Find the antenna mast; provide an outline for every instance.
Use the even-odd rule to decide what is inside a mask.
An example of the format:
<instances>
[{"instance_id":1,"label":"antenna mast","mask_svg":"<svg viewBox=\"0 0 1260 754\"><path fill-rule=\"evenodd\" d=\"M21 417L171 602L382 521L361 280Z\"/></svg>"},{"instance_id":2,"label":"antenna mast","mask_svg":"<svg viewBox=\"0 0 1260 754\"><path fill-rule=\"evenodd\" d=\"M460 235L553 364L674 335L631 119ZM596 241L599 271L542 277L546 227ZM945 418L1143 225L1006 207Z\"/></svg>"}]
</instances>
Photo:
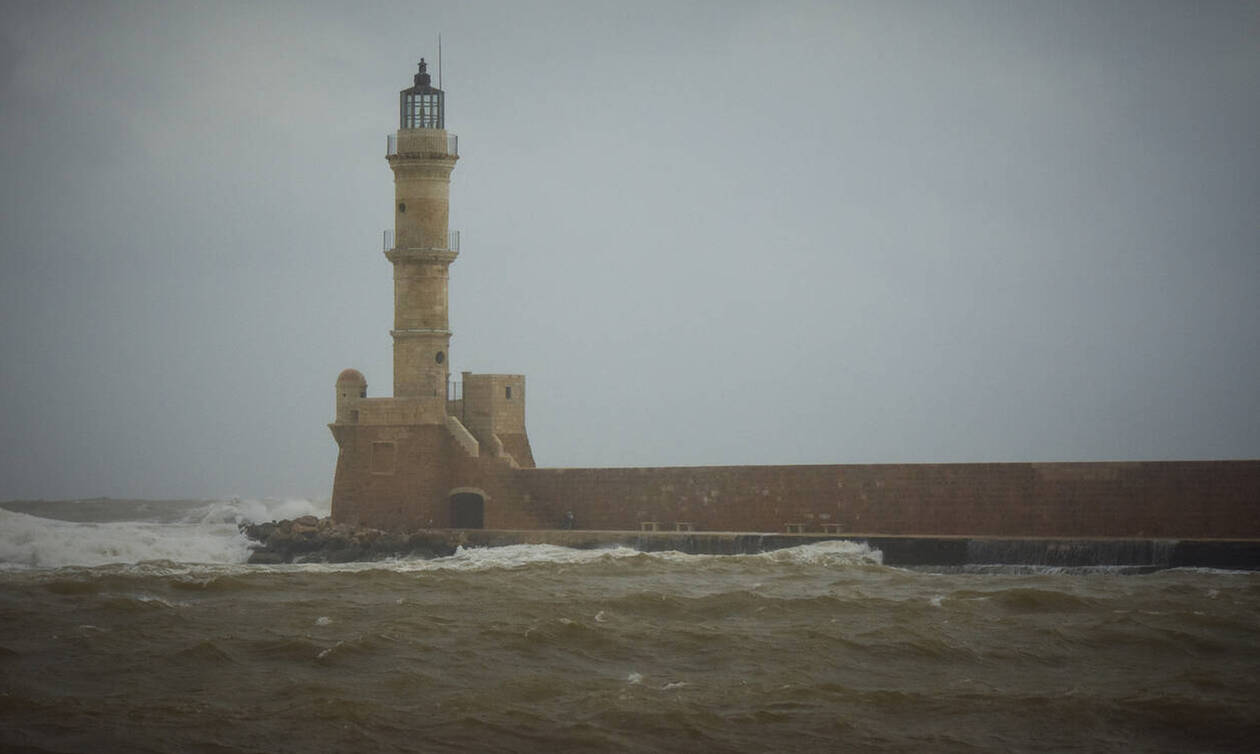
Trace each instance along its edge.
<instances>
[{"instance_id":1,"label":"antenna mast","mask_svg":"<svg viewBox=\"0 0 1260 754\"><path fill-rule=\"evenodd\" d=\"M439 31L438 38L438 46L439 50L438 61L439 85L438 89L442 89L442 51L441 34Z\"/></svg>"}]
</instances>

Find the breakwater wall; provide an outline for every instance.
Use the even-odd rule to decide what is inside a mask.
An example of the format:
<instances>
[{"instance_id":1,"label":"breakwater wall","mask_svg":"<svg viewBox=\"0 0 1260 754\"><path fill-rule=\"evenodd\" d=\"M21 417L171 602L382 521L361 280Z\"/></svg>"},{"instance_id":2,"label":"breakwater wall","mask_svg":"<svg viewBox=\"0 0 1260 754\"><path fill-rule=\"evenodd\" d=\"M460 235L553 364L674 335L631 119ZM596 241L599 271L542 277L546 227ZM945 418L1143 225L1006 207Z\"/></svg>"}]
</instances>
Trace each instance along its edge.
<instances>
[{"instance_id":1,"label":"breakwater wall","mask_svg":"<svg viewBox=\"0 0 1260 754\"><path fill-rule=\"evenodd\" d=\"M412 427L395 438L343 442L331 510L337 522L396 531L451 528L530 529L640 530L645 523L667 530L817 533L866 532L874 534L931 536L1177 539L1260 538L1260 460L1045 463L853 464L829 465L630 468L515 468L490 455L469 459L444 428L434 424L430 431ZM377 448L397 464L372 466L369 448Z\"/></svg>"},{"instance_id":2,"label":"breakwater wall","mask_svg":"<svg viewBox=\"0 0 1260 754\"><path fill-rule=\"evenodd\" d=\"M697 531L747 531L825 533L839 531L932 536L1175 539L1260 538L1260 461L1218 461L1044 463L883 464L587 469L521 469L500 489L488 489L486 528L561 528L570 512L579 527L594 530L637 530L647 521L671 531L683 523ZM538 525L516 525L512 511L530 510Z\"/></svg>"},{"instance_id":3,"label":"breakwater wall","mask_svg":"<svg viewBox=\"0 0 1260 754\"><path fill-rule=\"evenodd\" d=\"M676 551L691 554L733 555L752 554L832 540L859 542L882 552L884 565L953 567L995 565L1027 565L1059 567L1125 566L1149 569L1193 567L1260 571L1260 539L1040 538L996 538L990 537L841 534L793 534L746 532L670 532L534 530L425 530L403 533L353 527L307 516L299 520L246 525L242 530L259 545L250 561L255 563L371 561L393 557L440 557L453 554L459 547L490 547L529 544L543 544L582 549L628 547L647 552Z\"/></svg>"}]
</instances>

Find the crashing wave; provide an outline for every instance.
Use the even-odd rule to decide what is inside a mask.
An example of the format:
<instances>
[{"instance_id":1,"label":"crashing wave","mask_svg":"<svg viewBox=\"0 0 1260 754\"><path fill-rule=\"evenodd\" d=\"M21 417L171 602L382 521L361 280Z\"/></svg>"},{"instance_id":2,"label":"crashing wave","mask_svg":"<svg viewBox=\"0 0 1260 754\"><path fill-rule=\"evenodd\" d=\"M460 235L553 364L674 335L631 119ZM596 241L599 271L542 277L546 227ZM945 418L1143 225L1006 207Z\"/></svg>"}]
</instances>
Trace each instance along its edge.
<instances>
[{"instance_id":1,"label":"crashing wave","mask_svg":"<svg viewBox=\"0 0 1260 754\"><path fill-rule=\"evenodd\" d=\"M250 543L233 524L166 524L147 522L76 523L49 519L0 509L0 565L7 568L55 568L69 566L95 566L163 560L190 563L232 564L245 562L250 552Z\"/></svg>"}]
</instances>

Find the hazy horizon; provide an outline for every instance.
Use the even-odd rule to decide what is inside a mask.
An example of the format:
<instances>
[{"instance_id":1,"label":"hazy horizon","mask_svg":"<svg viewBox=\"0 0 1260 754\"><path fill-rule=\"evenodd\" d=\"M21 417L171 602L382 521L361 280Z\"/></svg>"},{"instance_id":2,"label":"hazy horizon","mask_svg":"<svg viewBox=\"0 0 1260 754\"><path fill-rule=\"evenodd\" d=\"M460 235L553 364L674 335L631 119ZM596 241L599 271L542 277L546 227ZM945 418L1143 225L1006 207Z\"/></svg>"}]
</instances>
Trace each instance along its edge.
<instances>
[{"instance_id":1,"label":"hazy horizon","mask_svg":"<svg viewBox=\"0 0 1260 754\"><path fill-rule=\"evenodd\" d=\"M0 128L3 165L0 498L327 498L334 473L333 380L346 366L363 371L372 397L391 394L392 269L381 253L381 231L392 225L392 176L384 159L385 135L397 128L397 95L442 35L448 130L458 134L461 156L451 179L451 227L462 232L462 252L451 268L451 371L524 373L528 429L540 467L1260 458L1260 5L1246 2L950 2L382 3L363 8L321 1L217 4L10 2L0 8Z\"/></svg>"}]
</instances>

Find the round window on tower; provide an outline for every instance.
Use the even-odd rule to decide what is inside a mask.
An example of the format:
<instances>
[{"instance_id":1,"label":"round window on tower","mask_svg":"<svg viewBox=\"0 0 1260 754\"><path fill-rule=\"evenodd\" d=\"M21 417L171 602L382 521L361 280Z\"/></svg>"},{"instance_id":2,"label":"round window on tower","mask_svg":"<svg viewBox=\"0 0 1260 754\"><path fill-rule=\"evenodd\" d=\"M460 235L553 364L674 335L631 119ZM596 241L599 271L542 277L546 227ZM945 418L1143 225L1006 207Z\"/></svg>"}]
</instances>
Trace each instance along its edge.
<instances>
[{"instance_id":1,"label":"round window on tower","mask_svg":"<svg viewBox=\"0 0 1260 754\"><path fill-rule=\"evenodd\" d=\"M445 356L443 352L440 351L436 353L435 360L437 364L441 364L445 361Z\"/></svg>"},{"instance_id":2,"label":"round window on tower","mask_svg":"<svg viewBox=\"0 0 1260 754\"><path fill-rule=\"evenodd\" d=\"M398 205L398 210L400 214L406 212L406 207L405 203L400 202Z\"/></svg>"}]
</instances>

